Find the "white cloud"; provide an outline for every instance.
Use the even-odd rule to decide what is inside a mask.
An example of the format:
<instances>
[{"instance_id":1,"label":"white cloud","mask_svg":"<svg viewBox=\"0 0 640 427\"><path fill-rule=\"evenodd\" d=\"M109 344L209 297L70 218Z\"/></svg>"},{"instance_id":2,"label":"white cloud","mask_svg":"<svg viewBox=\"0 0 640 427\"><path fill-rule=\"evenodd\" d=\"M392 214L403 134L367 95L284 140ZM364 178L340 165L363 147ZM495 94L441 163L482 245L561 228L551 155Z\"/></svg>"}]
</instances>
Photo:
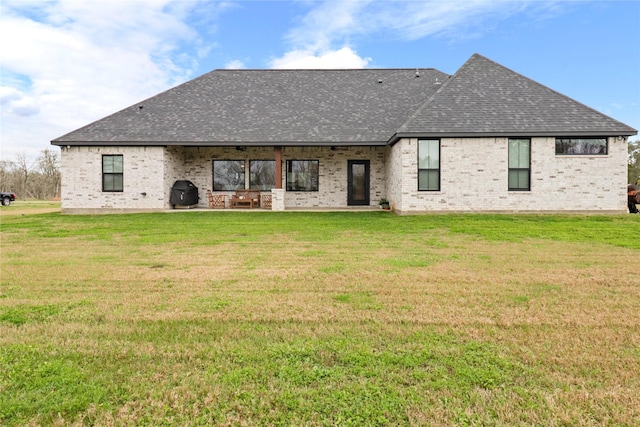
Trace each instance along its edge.
<instances>
[{"instance_id":1,"label":"white cloud","mask_svg":"<svg viewBox=\"0 0 640 427\"><path fill-rule=\"evenodd\" d=\"M72 130L166 89L191 77L196 70L198 59L207 54L210 47L205 46L197 32L186 23L190 12L195 8L205 8L212 17L223 5L204 1L156 0L142 0L130 1L116 0L99 2L78 0L42 1L19 1L3 0L0 22L0 39L5 40L0 47L0 52L3 81L1 111L2 159L12 160L20 151L34 158L39 151L49 147L49 141Z\"/></svg>"},{"instance_id":2,"label":"white cloud","mask_svg":"<svg viewBox=\"0 0 640 427\"><path fill-rule=\"evenodd\" d=\"M5 86L0 86L0 105L7 105L16 100L21 99L24 95L17 89L13 87Z\"/></svg>"},{"instance_id":3,"label":"white cloud","mask_svg":"<svg viewBox=\"0 0 640 427\"><path fill-rule=\"evenodd\" d=\"M35 115L40 112L40 108L35 99L30 97L26 97L11 104L10 110L16 115L26 117Z\"/></svg>"},{"instance_id":4,"label":"white cloud","mask_svg":"<svg viewBox=\"0 0 640 427\"><path fill-rule=\"evenodd\" d=\"M0 87L0 104L3 110L5 110L17 116L27 117L39 113L40 109L36 101L36 99L16 89L17 88L2 86L4 87Z\"/></svg>"},{"instance_id":5,"label":"white cloud","mask_svg":"<svg viewBox=\"0 0 640 427\"><path fill-rule=\"evenodd\" d=\"M278 58L271 61L271 67L278 69L330 69L353 68L364 68L371 60L371 58L362 58L348 46L338 50L332 50L316 53L311 50L296 50L286 53L282 58Z\"/></svg>"},{"instance_id":6,"label":"white cloud","mask_svg":"<svg viewBox=\"0 0 640 427\"><path fill-rule=\"evenodd\" d=\"M220 14L229 11L240 11L249 4L204 0L120 0L98 1L76 0L2 0L0 19L0 64L3 86L0 90L0 140L0 159L13 159L19 151L35 158L39 151L49 147L50 140L191 78L199 69L199 62L212 56L211 52L230 45L230 41L211 39L218 28ZM360 39L382 34L387 38L410 40L432 35L444 35L455 38L458 29L483 31L485 24L495 22L526 7L544 8L548 2L495 0L457 1L447 2L434 0L414 1L330 0L321 2L298 2L295 6L308 8L306 13L297 18L295 26L284 35L286 47L282 54L271 59L269 63L272 68L363 68L375 61L356 50ZM246 68L244 60L234 60L225 64L225 68Z\"/></svg>"},{"instance_id":7,"label":"white cloud","mask_svg":"<svg viewBox=\"0 0 640 427\"><path fill-rule=\"evenodd\" d=\"M367 32L376 31L376 28L383 28L395 34L398 38L406 40L415 40L428 36L437 35L455 38L468 34L470 28L477 28L474 32L481 31L487 24L487 20L499 20L516 9L520 9L526 2L519 2L500 0L477 0L475 1L452 1L448 2L436 1L407 2L386 4L387 7L368 11L363 18Z\"/></svg>"},{"instance_id":8,"label":"white cloud","mask_svg":"<svg viewBox=\"0 0 640 427\"><path fill-rule=\"evenodd\" d=\"M245 64L240 60L232 60L225 64L225 69L242 69L246 68Z\"/></svg>"},{"instance_id":9,"label":"white cloud","mask_svg":"<svg viewBox=\"0 0 640 427\"><path fill-rule=\"evenodd\" d=\"M330 49L334 43L345 44L343 40L351 35L368 31L362 27L363 17L367 16L366 9L371 2L369 0L349 1L334 0L322 2L308 12L305 16L300 19L300 25L290 30L286 37L287 41L295 48L316 51L320 51ZM314 7L317 3L311 3ZM387 2L377 2L381 4Z\"/></svg>"},{"instance_id":10,"label":"white cloud","mask_svg":"<svg viewBox=\"0 0 640 427\"><path fill-rule=\"evenodd\" d=\"M561 9L555 1L523 0L468 0L454 1L427 0L423 1L389 2L379 2L373 3L360 15L358 23L362 33L370 33L382 30L392 33L398 38L404 40L414 40L429 36L442 36L452 39L467 38L471 35L476 35L493 30L494 26L508 17L526 10L530 10L529 19L533 16L543 14L546 18L561 13Z\"/></svg>"},{"instance_id":11,"label":"white cloud","mask_svg":"<svg viewBox=\"0 0 640 427\"><path fill-rule=\"evenodd\" d=\"M410 1L379 1L363 0L357 1L330 0L319 3L309 3L313 7L298 20L299 24L288 32L286 39L291 48L280 57L272 60L271 65L275 68L322 68L333 67L335 63L337 68L361 68L372 62L372 58L362 58L350 47L337 48L336 46L351 46L355 44L351 41L378 33L384 33L388 37L404 40L414 40L429 36L445 36L453 39L474 37L491 27L490 22L497 22L534 4L543 9L553 8L553 2L539 2L535 0L504 0L446 1L438 0Z\"/></svg>"},{"instance_id":12,"label":"white cloud","mask_svg":"<svg viewBox=\"0 0 640 427\"><path fill-rule=\"evenodd\" d=\"M370 2L363 0L361 1L331 1L323 2L311 10L300 21L300 25L290 30L286 37L292 48L281 57L272 59L270 63L271 68L306 69L312 68L321 69L352 68L365 68L372 58L361 57L350 47L346 39L351 34L359 32L358 25L360 15ZM342 47L334 47L338 44Z\"/></svg>"}]
</instances>

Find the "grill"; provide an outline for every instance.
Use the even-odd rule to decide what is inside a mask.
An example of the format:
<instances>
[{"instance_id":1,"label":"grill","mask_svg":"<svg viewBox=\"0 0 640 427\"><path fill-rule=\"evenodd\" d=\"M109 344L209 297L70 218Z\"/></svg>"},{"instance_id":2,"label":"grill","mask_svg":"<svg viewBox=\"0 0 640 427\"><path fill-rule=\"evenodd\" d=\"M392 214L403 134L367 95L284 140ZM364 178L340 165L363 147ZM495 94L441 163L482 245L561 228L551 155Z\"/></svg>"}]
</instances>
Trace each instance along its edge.
<instances>
[{"instance_id":1,"label":"grill","mask_svg":"<svg viewBox=\"0 0 640 427\"><path fill-rule=\"evenodd\" d=\"M198 189L191 181L185 180L176 180L171 189L170 200L170 204L173 209L176 205L187 206L197 205L199 201Z\"/></svg>"}]
</instances>

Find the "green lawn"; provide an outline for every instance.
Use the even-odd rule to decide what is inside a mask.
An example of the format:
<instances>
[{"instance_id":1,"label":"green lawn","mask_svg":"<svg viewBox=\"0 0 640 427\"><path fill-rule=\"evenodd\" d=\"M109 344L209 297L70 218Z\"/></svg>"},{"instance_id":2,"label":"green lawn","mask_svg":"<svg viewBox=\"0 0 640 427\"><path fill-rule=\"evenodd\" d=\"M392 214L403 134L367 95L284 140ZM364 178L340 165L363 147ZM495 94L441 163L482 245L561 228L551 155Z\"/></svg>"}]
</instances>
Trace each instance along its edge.
<instances>
[{"instance_id":1,"label":"green lawn","mask_svg":"<svg viewBox=\"0 0 640 427\"><path fill-rule=\"evenodd\" d=\"M436 215L399 217L384 211L349 213L253 212L185 212L121 215L65 215L26 210L23 214L0 216L0 425L349 425L640 426L640 224L634 215Z\"/></svg>"}]
</instances>

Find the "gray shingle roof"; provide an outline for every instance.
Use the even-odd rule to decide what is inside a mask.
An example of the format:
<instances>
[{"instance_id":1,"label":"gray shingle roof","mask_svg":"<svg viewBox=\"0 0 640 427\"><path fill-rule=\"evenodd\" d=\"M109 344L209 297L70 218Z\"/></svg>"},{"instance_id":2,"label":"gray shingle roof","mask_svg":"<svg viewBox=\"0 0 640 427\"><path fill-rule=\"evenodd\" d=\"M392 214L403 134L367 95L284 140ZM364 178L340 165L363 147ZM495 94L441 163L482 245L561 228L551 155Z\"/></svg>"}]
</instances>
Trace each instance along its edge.
<instances>
[{"instance_id":1,"label":"gray shingle roof","mask_svg":"<svg viewBox=\"0 0 640 427\"><path fill-rule=\"evenodd\" d=\"M638 131L626 125L475 53L452 77L433 69L420 69L418 78L415 69L299 70L215 70L51 141L57 145L103 145L110 144L143 145L334 145L341 144L384 145L402 136L428 136L517 135L581 136L634 135Z\"/></svg>"},{"instance_id":2,"label":"gray shingle roof","mask_svg":"<svg viewBox=\"0 0 640 427\"><path fill-rule=\"evenodd\" d=\"M437 93L416 112L399 130L398 135L408 135L412 134L445 136L450 135L464 136L469 135L526 135L530 136L545 135L553 136L574 135L606 136L611 135L631 135L637 133L635 129L515 72L480 55L474 54L455 74L444 83Z\"/></svg>"},{"instance_id":3,"label":"gray shingle roof","mask_svg":"<svg viewBox=\"0 0 640 427\"><path fill-rule=\"evenodd\" d=\"M416 69L358 69L354 70L216 70L190 81L54 140L54 144L77 143L193 143L198 145L239 144L331 144L340 143L363 144L385 144L403 122L439 88L435 81L443 81L449 76L434 69L419 69L420 78L416 77Z\"/></svg>"}]
</instances>

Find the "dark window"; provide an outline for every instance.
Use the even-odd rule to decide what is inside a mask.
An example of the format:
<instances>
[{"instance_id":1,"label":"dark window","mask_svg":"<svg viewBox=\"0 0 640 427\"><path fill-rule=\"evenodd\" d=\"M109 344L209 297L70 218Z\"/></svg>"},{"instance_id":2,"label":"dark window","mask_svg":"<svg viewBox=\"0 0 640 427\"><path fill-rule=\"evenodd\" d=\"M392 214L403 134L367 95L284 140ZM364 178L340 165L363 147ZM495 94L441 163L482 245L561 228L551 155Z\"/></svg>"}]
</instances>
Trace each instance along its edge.
<instances>
[{"instance_id":1,"label":"dark window","mask_svg":"<svg viewBox=\"0 0 640 427\"><path fill-rule=\"evenodd\" d=\"M123 192L123 155L102 155L102 192Z\"/></svg>"},{"instance_id":2,"label":"dark window","mask_svg":"<svg viewBox=\"0 0 640 427\"><path fill-rule=\"evenodd\" d=\"M556 138L556 155L608 155L608 145L607 138Z\"/></svg>"},{"instance_id":3,"label":"dark window","mask_svg":"<svg viewBox=\"0 0 640 427\"><path fill-rule=\"evenodd\" d=\"M213 160L213 191L231 191L245 188L245 160Z\"/></svg>"},{"instance_id":4,"label":"dark window","mask_svg":"<svg viewBox=\"0 0 640 427\"><path fill-rule=\"evenodd\" d=\"M286 179L287 191L318 191L319 187L319 160L287 160L286 164L287 174Z\"/></svg>"},{"instance_id":5,"label":"dark window","mask_svg":"<svg viewBox=\"0 0 640 427\"><path fill-rule=\"evenodd\" d=\"M509 151L508 154L508 189L514 191L530 191L530 139L509 139L508 146Z\"/></svg>"},{"instance_id":6,"label":"dark window","mask_svg":"<svg viewBox=\"0 0 640 427\"><path fill-rule=\"evenodd\" d=\"M440 191L440 141L435 139L418 140L418 190L423 191Z\"/></svg>"},{"instance_id":7,"label":"dark window","mask_svg":"<svg viewBox=\"0 0 640 427\"><path fill-rule=\"evenodd\" d=\"M249 188L257 190L270 190L275 187L275 160L252 160L250 163L250 179Z\"/></svg>"}]
</instances>

